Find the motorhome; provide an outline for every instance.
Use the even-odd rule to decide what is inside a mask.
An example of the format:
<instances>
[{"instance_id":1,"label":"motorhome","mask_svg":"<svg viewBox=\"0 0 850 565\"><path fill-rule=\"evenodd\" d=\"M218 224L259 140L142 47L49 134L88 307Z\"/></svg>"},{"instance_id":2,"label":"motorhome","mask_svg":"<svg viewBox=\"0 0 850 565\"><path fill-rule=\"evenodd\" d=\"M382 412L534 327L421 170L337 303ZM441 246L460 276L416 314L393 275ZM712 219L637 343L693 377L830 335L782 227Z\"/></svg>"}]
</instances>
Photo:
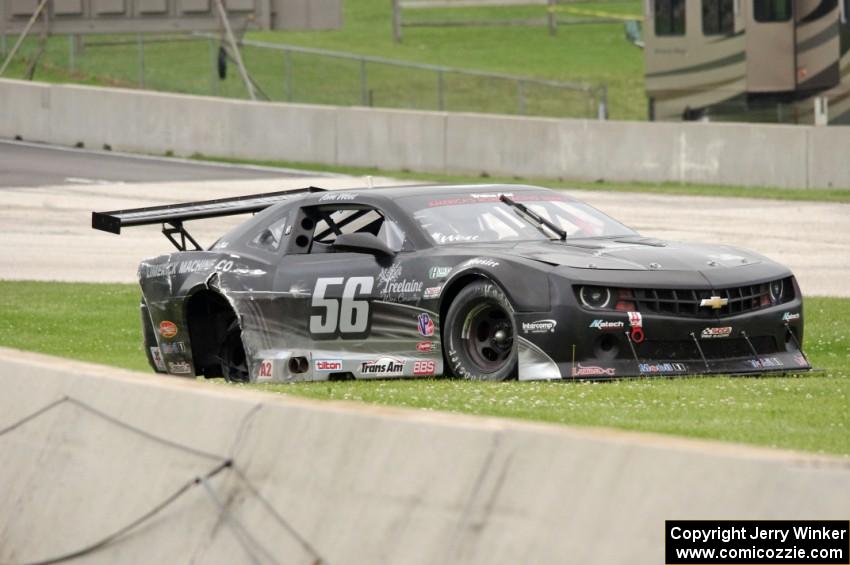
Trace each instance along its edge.
<instances>
[{"instance_id":1,"label":"motorhome","mask_svg":"<svg viewBox=\"0 0 850 565\"><path fill-rule=\"evenodd\" d=\"M748 121L790 123L850 124L850 0L646 0L644 30L647 92L650 120Z\"/></svg>"}]
</instances>

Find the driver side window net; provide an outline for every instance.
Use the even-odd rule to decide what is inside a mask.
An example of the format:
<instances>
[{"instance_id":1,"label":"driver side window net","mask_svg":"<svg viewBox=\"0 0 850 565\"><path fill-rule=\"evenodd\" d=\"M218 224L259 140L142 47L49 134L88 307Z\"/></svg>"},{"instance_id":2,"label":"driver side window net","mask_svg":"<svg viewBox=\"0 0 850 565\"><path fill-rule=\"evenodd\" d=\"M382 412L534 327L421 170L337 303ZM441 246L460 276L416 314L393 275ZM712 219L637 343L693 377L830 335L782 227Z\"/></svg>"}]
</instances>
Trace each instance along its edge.
<instances>
[{"instance_id":1,"label":"driver side window net","mask_svg":"<svg viewBox=\"0 0 850 565\"><path fill-rule=\"evenodd\" d=\"M396 223L386 218L379 210L372 208L353 208L347 209L329 210L325 209L319 211L312 238L313 244L309 253L319 253L328 252L339 235L358 233L369 233L376 236L394 251L399 251L403 248L405 241L405 234Z\"/></svg>"}]
</instances>

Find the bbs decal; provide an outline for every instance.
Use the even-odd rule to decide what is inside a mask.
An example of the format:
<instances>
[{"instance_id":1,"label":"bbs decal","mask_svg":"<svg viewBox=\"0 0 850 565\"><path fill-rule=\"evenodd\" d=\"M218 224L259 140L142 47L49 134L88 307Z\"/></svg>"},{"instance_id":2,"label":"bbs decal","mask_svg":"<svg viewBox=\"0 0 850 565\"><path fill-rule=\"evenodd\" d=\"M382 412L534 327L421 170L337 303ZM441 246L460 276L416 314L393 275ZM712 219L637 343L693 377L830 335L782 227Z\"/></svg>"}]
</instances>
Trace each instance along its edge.
<instances>
[{"instance_id":1,"label":"bbs decal","mask_svg":"<svg viewBox=\"0 0 850 565\"><path fill-rule=\"evenodd\" d=\"M374 277L329 277L317 279L312 296L309 326L310 334L319 339L328 339L338 337L345 339L364 337L368 332L371 320L371 307L368 300L374 285Z\"/></svg>"}]
</instances>

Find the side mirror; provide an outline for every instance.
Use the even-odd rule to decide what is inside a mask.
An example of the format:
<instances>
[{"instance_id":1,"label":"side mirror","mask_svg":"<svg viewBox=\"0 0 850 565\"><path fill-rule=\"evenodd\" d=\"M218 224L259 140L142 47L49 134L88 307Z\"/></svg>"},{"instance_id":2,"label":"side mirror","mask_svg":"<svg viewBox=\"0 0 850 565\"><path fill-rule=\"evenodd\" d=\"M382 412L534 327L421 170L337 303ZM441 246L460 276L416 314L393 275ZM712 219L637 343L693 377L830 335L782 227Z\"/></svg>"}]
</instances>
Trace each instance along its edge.
<instances>
[{"instance_id":1,"label":"side mirror","mask_svg":"<svg viewBox=\"0 0 850 565\"><path fill-rule=\"evenodd\" d=\"M333 244L334 250L367 253L378 255L394 256L396 253L376 236L370 233L350 233L339 235Z\"/></svg>"}]
</instances>

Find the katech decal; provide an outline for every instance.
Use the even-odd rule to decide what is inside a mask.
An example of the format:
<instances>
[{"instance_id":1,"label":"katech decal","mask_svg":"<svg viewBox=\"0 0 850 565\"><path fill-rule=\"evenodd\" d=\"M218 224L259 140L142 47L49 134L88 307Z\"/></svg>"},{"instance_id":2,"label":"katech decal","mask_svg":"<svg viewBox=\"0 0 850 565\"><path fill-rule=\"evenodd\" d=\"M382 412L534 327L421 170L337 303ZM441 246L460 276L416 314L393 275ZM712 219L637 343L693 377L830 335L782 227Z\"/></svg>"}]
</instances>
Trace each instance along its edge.
<instances>
[{"instance_id":1,"label":"katech decal","mask_svg":"<svg viewBox=\"0 0 850 565\"><path fill-rule=\"evenodd\" d=\"M625 323L622 321L610 321L598 319L597 320L593 320L589 326L592 329L596 329L602 331L612 331L625 328Z\"/></svg>"},{"instance_id":2,"label":"katech decal","mask_svg":"<svg viewBox=\"0 0 850 565\"><path fill-rule=\"evenodd\" d=\"M166 372L166 367L159 347L150 347L151 356L155 366L157 369L163 372Z\"/></svg>"},{"instance_id":3,"label":"katech decal","mask_svg":"<svg viewBox=\"0 0 850 565\"><path fill-rule=\"evenodd\" d=\"M638 366L641 373L687 373L687 365L683 363L663 363L649 364L643 363Z\"/></svg>"},{"instance_id":4,"label":"katech decal","mask_svg":"<svg viewBox=\"0 0 850 565\"><path fill-rule=\"evenodd\" d=\"M606 368L595 366L584 366L581 364L576 365L578 366L572 368L571 373L572 377L593 376L616 376L616 369L612 368Z\"/></svg>"},{"instance_id":5,"label":"katech decal","mask_svg":"<svg viewBox=\"0 0 850 565\"><path fill-rule=\"evenodd\" d=\"M436 348L436 343L431 341L422 341L417 343L416 350L422 352L433 352Z\"/></svg>"},{"instance_id":6,"label":"katech decal","mask_svg":"<svg viewBox=\"0 0 850 565\"><path fill-rule=\"evenodd\" d=\"M800 319L800 313L785 312L782 317L783 322L784 321L792 321Z\"/></svg>"},{"instance_id":7,"label":"katech decal","mask_svg":"<svg viewBox=\"0 0 850 565\"><path fill-rule=\"evenodd\" d=\"M167 372L174 374L190 374L192 371L190 364L187 362L169 362L168 365L169 371Z\"/></svg>"},{"instance_id":8,"label":"katech decal","mask_svg":"<svg viewBox=\"0 0 850 565\"><path fill-rule=\"evenodd\" d=\"M419 360L414 362L413 373L417 376L430 375L434 375L436 371L436 362L433 360Z\"/></svg>"},{"instance_id":9,"label":"katech decal","mask_svg":"<svg viewBox=\"0 0 850 565\"><path fill-rule=\"evenodd\" d=\"M701 339L722 338L728 338L732 334L733 328L731 327L707 327L702 330L701 335Z\"/></svg>"},{"instance_id":10,"label":"katech decal","mask_svg":"<svg viewBox=\"0 0 850 565\"><path fill-rule=\"evenodd\" d=\"M273 366L272 361L268 360L264 360L260 363L257 374L257 379L260 380L271 379L273 375Z\"/></svg>"},{"instance_id":11,"label":"katech decal","mask_svg":"<svg viewBox=\"0 0 850 565\"><path fill-rule=\"evenodd\" d=\"M342 371L342 361L338 359L320 359L315 361L314 366L316 372L337 372Z\"/></svg>"},{"instance_id":12,"label":"katech decal","mask_svg":"<svg viewBox=\"0 0 850 565\"><path fill-rule=\"evenodd\" d=\"M522 322L522 329L524 333L553 333L557 325L557 321L553 319L545 319L531 322Z\"/></svg>"},{"instance_id":13,"label":"katech decal","mask_svg":"<svg viewBox=\"0 0 850 565\"><path fill-rule=\"evenodd\" d=\"M361 363L360 369L360 373L364 375L371 376L380 377L399 376L403 375L405 362L389 357L383 357L372 361Z\"/></svg>"},{"instance_id":14,"label":"katech decal","mask_svg":"<svg viewBox=\"0 0 850 565\"><path fill-rule=\"evenodd\" d=\"M420 313L418 316L418 330L421 336L426 337L430 337L434 335L435 327L434 323L429 314L425 313Z\"/></svg>"},{"instance_id":15,"label":"katech decal","mask_svg":"<svg viewBox=\"0 0 850 565\"><path fill-rule=\"evenodd\" d=\"M176 336L178 332L177 326L173 322L165 320L161 322L159 326L159 332L161 336L165 338L170 339Z\"/></svg>"},{"instance_id":16,"label":"katech decal","mask_svg":"<svg viewBox=\"0 0 850 565\"><path fill-rule=\"evenodd\" d=\"M429 279L441 279L446 277L451 271L453 267L443 266L434 266L429 269L428 274Z\"/></svg>"}]
</instances>

